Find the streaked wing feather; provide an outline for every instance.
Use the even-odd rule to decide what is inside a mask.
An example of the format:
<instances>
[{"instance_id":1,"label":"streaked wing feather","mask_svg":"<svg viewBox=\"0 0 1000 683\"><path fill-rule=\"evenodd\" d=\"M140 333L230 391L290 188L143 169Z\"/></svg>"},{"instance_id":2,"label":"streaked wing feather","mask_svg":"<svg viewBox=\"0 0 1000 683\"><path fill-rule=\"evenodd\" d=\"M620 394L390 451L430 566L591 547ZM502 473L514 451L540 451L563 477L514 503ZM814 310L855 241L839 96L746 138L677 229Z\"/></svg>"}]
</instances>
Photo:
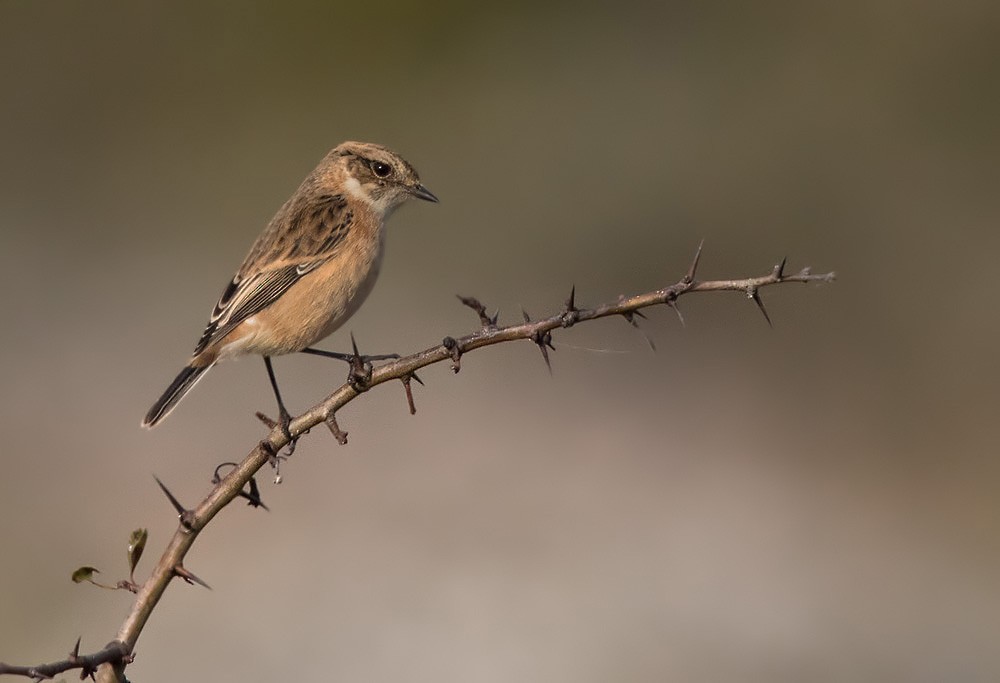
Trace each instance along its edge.
<instances>
[{"instance_id":1,"label":"streaked wing feather","mask_svg":"<svg viewBox=\"0 0 1000 683\"><path fill-rule=\"evenodd\" d=\"M193 355L197 356L211 344L222 338L247 319L260 312L279 298L301 278L333 257L349 231L354 216L342 195L323 195L300 207L286 205L279 213L253 246L243 266L227 287L214 310ZM282 263L281 267L254 272L262 258L271 264Z\"/></svg>"},{"instance_id":2,"label":"streaked wing feather","mask_svg":"<svg viewBox=\"0 0 1000 683\"><path fill-rule=\"evenodd\" d=\"M247 281L238 291L237 295L230 303L231 308L225 311L225 315L217 320L209 323L193 355L201 353L209 344L223 337L240 324L265 308L276 300L303 276L294 265L263 273Z\"/></svg>"}]
</instances>

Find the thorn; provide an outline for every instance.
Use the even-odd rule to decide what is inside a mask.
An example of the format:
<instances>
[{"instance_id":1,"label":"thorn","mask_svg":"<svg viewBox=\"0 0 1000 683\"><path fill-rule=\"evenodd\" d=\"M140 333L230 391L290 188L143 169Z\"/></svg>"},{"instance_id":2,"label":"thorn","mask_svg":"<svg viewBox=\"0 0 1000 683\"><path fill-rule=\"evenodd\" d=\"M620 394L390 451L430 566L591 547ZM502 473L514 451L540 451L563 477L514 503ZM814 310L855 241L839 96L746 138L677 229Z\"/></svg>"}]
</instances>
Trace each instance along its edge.
<instances>
[{"instance_id":1,"label":"thorn","mask_svg":"<svg viewBox=\"0 0 1000 683\"><path fill-rule=\"evenodd\" d=\"M401 380L404 388L410 414L412 415L416 414L416 410L411 388L411 381L414 377L413 373L402 376Z\"/></svg>"},{"instance_id":2,"label":"thorn","mask_svg":"<svg viewBox=\"0 0 1000 683\"><path fill-rule=\"evenodd\" d=\"M163 483L159 478L154 475L155 480L174 508L178 513L182 525L189 529L193 529L193 513L185 508Z\"/></svg>"},{"instance_id":3,"label":"thorn","mask_svg":"<svg viewBox=\"0 0 1000 683\"><path fill-rule=\"evenodd\" d=\"M787 260L787 256L782 259L780 263L776 265L773 271L773 277L779 281L783 280L784 274L784 270L786 266Z\"/></svg>"},{"instance_id":4,"label":"thorn","mask_svg":"<svg viewBox=\"0 0 1000 683\"><path fill-rule=\"evenodd\" d=\"M248 502L247 504L255 508L259 507L269 512L270 511L267 505L263 503L260 494L259 488L256 482L255 477L251 477L248 483L249 492L241 490L238 494L240 497L245 498Z\"/></svg>"},{"instance_id":5,"label":"thorn","mask_svg":"<svg viewBox=\"0 0 1000 683\"><path fill-rule=\"evenodd\" d=\"M773 324L767 312L762 300L756 287L753 287L748 289L747 293L749 298L755 302L768 323L769 327L773 328Z\"/></svg>"},{"instance_id":6,"label":"thorn","mask_svg":"<svg viewBox=\"0 0 1000 683\"><path fill-rule=\"evenodd\" d=\"M325 421L334 437L340 445L346 445L347 441L348 433L341 430L338 424L334 413L330 413L330 414Z\"/></svg>"},{"instance_id":7,"label":"thorn","mask_svg":"<svg viewBox=\"0 0 1000 683\"><path fill-rule=\"evenodd\" d=\"M533 343L537 345L542 355L550 374L553 374L550 358L548 353L548 349L556 350L551 341L551 332L547 331L543 332L539 330L533 333L529 338ZM568 308L572 306L575 294L575 284L571 291L570 297L566 304ZM522 313L525 323L531 323L530 315L522 308Z\"/></svg>"},{"instance_id":8,"label":"thorn","mask_svg":"<svg viewBox=\"0 0 1000 683\"><path fill-rule=\"evenodd\" d=\"M82 636L79 636L72 650L69 655L69 659L72 663L76 663L77 658L78 659Z\"/></svg>"},{"instance_id":9,"label":"thorn","mask_svg":"<svg viewBox=\"0 0 1000 683\"><path fill-rule=\"evenodd\" d=\"M575 305L575 284L571 287L571 292L565 303L561 318L561 323L564 328L568 328L574 325L579 319L578 310Z\"/></svg>"},{"instance_id":10,"label":"thorn","mask_svg":"<svg viewBox=\"0 0 1000 683\"><path fill-rule=\"evenodd\" d=\"M353 355L358 358L360 355L356 341L352 331L350 335L352 346Z\"/></svg>"},{"instance_id":11,"label":"thorn","mask_svg":"<svg viewBox=\"0 0 1000 683\"><path fill-rule=\"evenodd\" d=\"M538 330L529 338L533 343L537 345L542 355L551 376L553 372L548 351L548 349L555 350L551 340L551 331L544 331Z\"/></svg>"},{"instance_id":12,"label":"thorn","mask_svg":"<svg viewBox=\"0 0 1000 683\"><path fill-rule=\"evenodd\" d=\"M255 414L256 417L270 429L274 429L278 424L278 423L263 413L258 410Z\"/></svg>"},{"instance_id":13,"label":"thorn","mask_svg":"<svg viewBox=\"0 0 1000 683\"><path fill-rule=\"evenodd\" d=\"M673 309L677 316L682 328L686 328L686 322L683 315L678 306L676 302L676 295L672 298L668 298L665 303L672 309Z\"/></svg>"},{"instance_id":14,"label":"thorn","mask_svg":"<svg viewBox=\"0 0 1000 683\"><path fill-rule=\"evenodd\" d=\"M702 251L704 244L704 239L702 239L699 244L692 262L687 272L682 281L684 284L690 284L694 282Z\"/></svg>"},{"instance_id":15,"label":"thorn","mask_svg":"<svg viewBox=\"0 0 1000 683\"><path fill-rule=\"evenodd\" d=\"M550 375L551 376L553 372L549 356L548 351L545 345L541 343L538 345Z\"/></svg>"},{"instance_id":16,"label":"thorn","mask_svg":"<svg viewBox=\"0 0 1000 683\"><path fill-rule=\"evenodd\" d=\"M442 341L442 346L449 351L452 362L451 368L453 372L457 374L461 369L461 357L462 353L457 341L453 338L447 335Z\"/></svg>"},{"instance_id":17,"label":"thorn","mask_svg":"<svg viewBox=\"0 0 1000 683\"><path fill-rule=\"evenodd\" d=\"M627 311L621 314L626 319L628 323L641 333L651 350L655 352L656 350L655 344L648 334L639 326L635 319L635 315L644 319L646 317L639 311Z\"/></svg>"},{"instance_id":18,"label":"thorn","mask_svg":"<svg viewBox=\"0 0 1000 683\"><path fill-rule=\"evenodd\" d=\"M199 578L181 565L176 565L173 570L175 575L181 578L189 584L196 584L210 590L212 589L208 584Z\"/></svg>"},{"instance_id":19,"label":"thorn","mask_svg":"<svg viewBox=\"0 0 1000 683\"><path fill-rule=\"evenodd\" d=\"M415 372L411 372L410 374L413 379L423 386L425 386L424 382L423 382Z\"/></svg>"}]
</instances>

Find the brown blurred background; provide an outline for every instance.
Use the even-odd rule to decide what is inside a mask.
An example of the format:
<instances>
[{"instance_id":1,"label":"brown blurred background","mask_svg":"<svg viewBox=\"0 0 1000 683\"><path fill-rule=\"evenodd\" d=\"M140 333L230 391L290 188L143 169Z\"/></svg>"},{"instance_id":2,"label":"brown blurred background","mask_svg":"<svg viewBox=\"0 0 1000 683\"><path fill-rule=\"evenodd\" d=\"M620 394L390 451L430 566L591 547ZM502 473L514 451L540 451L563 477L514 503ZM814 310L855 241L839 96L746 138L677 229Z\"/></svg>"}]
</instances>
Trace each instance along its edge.
<instances>
[{"instance_id":1,"label":"brown blurred background","mask_svg":"<svg viewBox=\"0 0 1000 683\"><path fill-rule=\"evenodd\" d=\"M477 295L506 320L554 311L574 283L583 306L661 286L681 276L699 239L706 238L703 277L763 274L780 258L840 274L836 285L783 287L763 292L776 329L735 293L685 298L686 329L664 308L644 322L658 353L622 321L605 321L557 333L553 378L529 343L470 354L457 378L443 365L424 371L411 418L398 385L375 390L339 415L351 443L340 448L323 429L303 440L279 487L261 477L269 513L233 505L196 544L187 565L215 590L172 585L140 641L132 680L571 681L985 681L1000 678L1000 539L997 311L1000 7L996 2L622 3L586 10L581 3L285 3L9 2L0 5L0 276L3 290L0 505L0 660L31 663L63 656L78 635L93 650L114 636L132 597L71 584L72 569L95 564L109 582L124 577L127 532L147 525L154 557L175 528L174 513L153 483L154 472L189 504L206 494L214 464L241 457L263 433L252 411L274 409L262 363L254 358L219 367L152 433L139 430L139 419L184 362L221 290L259 230L326 150L345 139L382 141L412 161L442 204L405 206L393 219L383 277L363 310L324 345L345 351L351 329L368 352L414 351L475 327L454 293ZM275 362L290 408L302 410L342 383L344 367L302 355Z\"/></svg>"}]
</instances>

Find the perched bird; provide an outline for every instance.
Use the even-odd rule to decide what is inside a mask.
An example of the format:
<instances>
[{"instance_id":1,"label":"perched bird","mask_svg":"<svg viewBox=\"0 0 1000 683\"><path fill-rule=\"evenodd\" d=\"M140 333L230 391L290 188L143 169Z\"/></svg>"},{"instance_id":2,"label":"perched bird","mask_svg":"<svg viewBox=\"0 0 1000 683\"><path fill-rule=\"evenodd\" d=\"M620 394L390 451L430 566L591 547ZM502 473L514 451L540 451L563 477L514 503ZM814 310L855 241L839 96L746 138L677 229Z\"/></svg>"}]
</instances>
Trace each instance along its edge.
<instances>
[{"instance_id":1,"label":"perched bird","mask_svg":"<svg viewBox=\"0 0 1000 683\"><path fill-rule=\"evenodd\" d=\"M149 429L159 423L216 362L243 355L262 354L278 404L281 424L287 433L289 414L283 405L269 357L303 351L339 357L343 355L308 348L337 329L358 309L372 289L380 268L384 242L384 223L395 208L412 197L437 203L437 197L422 185L415 169L405 160L382 145L346 141L328 153L281 208L253 244L245 260L221 296L189 362L145 416L141 424Z\"/></svg>"}]
</instances>

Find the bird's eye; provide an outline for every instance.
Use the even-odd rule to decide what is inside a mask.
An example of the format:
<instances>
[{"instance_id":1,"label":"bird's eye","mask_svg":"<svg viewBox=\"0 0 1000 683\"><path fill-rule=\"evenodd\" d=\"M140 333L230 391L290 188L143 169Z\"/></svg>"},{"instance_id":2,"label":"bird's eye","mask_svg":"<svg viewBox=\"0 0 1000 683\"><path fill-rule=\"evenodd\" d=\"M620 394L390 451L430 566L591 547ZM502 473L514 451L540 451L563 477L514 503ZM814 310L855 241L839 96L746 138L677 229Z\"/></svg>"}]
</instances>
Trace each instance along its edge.
<instances>
[{"instance_id":1,"label":"bird's eye","mask_svg":"<svg viewBox=\"0 0 1000 683\"><path fill-rule=\"evenodd\" d=\"M391 174L392 168L387 164L376 161L372 161L371 166L372 171L378 178L386 178Z\"/></svg>"}]
</instances>

